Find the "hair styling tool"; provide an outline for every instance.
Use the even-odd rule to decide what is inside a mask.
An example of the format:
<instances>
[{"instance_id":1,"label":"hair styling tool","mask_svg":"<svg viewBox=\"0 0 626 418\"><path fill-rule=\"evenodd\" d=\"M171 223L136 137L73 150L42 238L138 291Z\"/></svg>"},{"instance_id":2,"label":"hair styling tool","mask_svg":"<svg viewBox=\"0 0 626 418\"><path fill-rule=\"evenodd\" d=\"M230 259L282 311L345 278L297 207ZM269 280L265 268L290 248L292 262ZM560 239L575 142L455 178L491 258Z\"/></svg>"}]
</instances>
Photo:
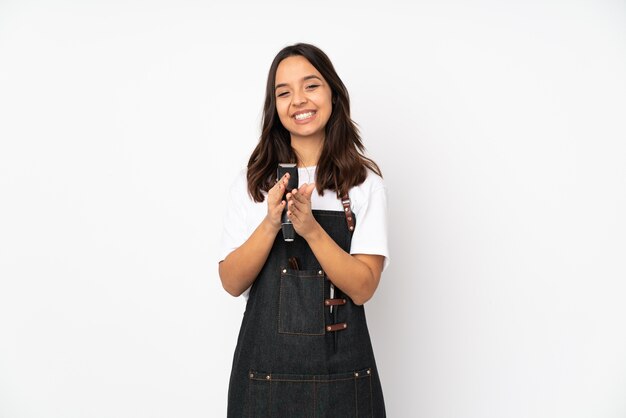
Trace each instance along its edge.
<instances>
[{"instance_id":1,"label":"hair styling tool","mask_svg":"<svg viewBox=\"0 0 626 418\"><path fill-rule=\"evenodd\" d=\"M285 194L297 188L299 183L298 175L298 171L296 163L280 163L277 170L277 180L281 179L286 172L290 174L287 187L285 189ZM290 242L294 240L295 236L295 231L292 224L287 215L287 205L282 214L281 220L283 237L286 242Z\"/></svg>"}]
</instances>

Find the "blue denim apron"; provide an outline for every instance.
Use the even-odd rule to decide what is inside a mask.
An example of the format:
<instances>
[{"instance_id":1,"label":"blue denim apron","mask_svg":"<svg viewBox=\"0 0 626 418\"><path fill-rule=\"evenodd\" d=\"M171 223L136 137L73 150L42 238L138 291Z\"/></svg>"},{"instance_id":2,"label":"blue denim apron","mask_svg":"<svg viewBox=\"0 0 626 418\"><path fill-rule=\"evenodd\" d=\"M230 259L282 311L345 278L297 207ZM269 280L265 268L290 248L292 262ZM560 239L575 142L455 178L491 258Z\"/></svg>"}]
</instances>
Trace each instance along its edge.
<instances>
[{"instance_id":1,"label":"blue denim apron","mask_svg":"<svg viewBox=\"0 0 626 418\"><path fill-rule=\"evenodd\" d=\"M297 235L294 242L285 242L279 231L266 262L251 288L235 351L228 395L228 417L290 417L385 417L384 401L372 349L363 306L357 306L337 288L331 299L331 283L304 239ZM317 221L342 249L349 253L352 235L343 211L312 210ZM288 260L293 257L297 258L298 268Z\"/></svg>"}]
</instances>

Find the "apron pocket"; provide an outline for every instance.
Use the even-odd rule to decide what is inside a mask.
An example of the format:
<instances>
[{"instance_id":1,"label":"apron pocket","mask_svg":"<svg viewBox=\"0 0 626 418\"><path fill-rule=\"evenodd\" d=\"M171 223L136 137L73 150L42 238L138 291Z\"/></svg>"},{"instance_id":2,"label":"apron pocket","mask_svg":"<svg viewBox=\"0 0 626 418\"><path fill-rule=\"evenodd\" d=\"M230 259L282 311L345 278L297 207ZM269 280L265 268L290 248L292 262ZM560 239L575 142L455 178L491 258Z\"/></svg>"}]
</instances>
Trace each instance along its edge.
<instances>
[{"instance_id":1,"label":"apron pocket","mask_svg":"<svg viewBox=\"0 0 626 418\"><path fill-rule=\"evenodd\" d=\"M246 411L249 417L285 417L289 418L304 417L337 417L348 418L354 417L361 418L373 416L372 403L371 370L365 369L360 371L327 375L305 375L273 374L253 371L249 372L249 387Z\"/></svg>"},{"instance_id":2,"label":"apron pocket","mask_svg":"<svg viewBox=\"0 0 626 418\"><path fill-rule=\"evenodd\" d=\"M324 335L325 331L324 304L324 274L322 270L303 270L281 269L278 322L278 332L286 334L307 335Z\"/></svg>"}]
</instances>

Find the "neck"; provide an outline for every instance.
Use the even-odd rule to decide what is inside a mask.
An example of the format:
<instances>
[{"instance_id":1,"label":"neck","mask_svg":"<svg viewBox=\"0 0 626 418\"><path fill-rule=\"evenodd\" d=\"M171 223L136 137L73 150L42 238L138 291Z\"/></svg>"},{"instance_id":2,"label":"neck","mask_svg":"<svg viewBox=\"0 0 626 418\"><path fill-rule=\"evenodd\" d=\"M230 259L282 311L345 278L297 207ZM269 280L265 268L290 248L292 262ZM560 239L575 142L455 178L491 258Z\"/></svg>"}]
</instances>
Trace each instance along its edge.
<instances>
[{"instance_id":1,"label":"neck","mask_svg":"<svg viewBox=\"0 0 626 418\"><path fill-rule=\"evenodd\" d=\"M291 145L295 152L298 159L298 166L304 167L317 165L324 143L324 138L302 138L291 136Z\"/></svg>"}]
</instances>

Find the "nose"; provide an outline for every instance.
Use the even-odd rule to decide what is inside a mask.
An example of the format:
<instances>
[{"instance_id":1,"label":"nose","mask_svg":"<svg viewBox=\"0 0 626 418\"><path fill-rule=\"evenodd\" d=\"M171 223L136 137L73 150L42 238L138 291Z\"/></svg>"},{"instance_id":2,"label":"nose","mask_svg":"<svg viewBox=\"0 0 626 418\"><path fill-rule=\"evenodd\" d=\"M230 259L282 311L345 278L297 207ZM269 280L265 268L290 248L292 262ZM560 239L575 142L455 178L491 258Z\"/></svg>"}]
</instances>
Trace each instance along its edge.
<instances>
[{"instance_id":1,"label":"nose","mask_svg":"<svg viewBox=\"0 0 626 418\"><path fill-rule=\"evenodd\" d=\"M302 91L296 90L293 95L292 98L293 96L292 104L296 106L299 106L303 104L307 101L306 95Z\"/></svg>"}]
</instances>

